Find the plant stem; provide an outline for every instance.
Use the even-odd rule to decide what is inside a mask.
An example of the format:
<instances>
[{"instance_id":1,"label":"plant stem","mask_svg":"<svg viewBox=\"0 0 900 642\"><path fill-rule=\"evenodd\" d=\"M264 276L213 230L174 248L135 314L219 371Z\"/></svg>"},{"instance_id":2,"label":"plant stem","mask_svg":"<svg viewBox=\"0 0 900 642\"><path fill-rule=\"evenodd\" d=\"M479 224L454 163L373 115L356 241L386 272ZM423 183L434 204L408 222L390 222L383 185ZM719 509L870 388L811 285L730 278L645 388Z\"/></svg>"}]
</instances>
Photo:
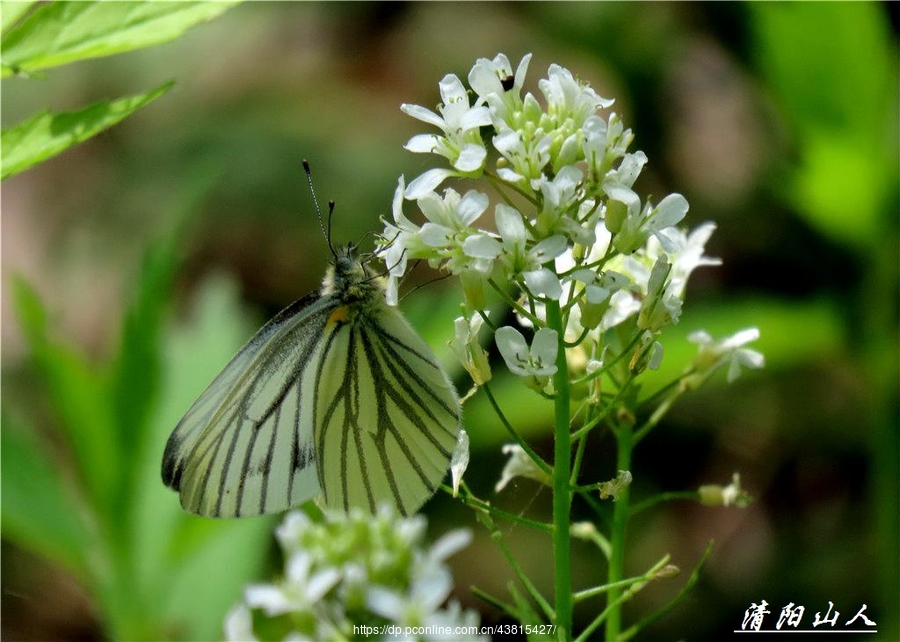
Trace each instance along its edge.
<instances>
[{"instance_id":1,"label":"plant stem","mask_svg":"<svg viewBox=\"0 0 900 642\"><path fill-rule=\"evenodd\" d=\"M625 534L629 511L630 486L626 486L621 489L615 502L611 538L612 553L610 559L608 573L608 583L614 585L623 579L625 551ZM632 425L626 423L618 425L614 430L618 448L617 459L617 470L622 471L630 470L633 441ZM619 636L621 628L621 588L616 587L609 591L607 601L609 612L606 623L606 633L605 638L607 642L614 642Z\"/></svg>"},{"instance_id":2,"label":"plant stem","mask_svg":"<svg viewBox=\"0 0 900 642\"><path fill-rule=\"evenodd\" d=\"M565 329L559 302L551 299L546 304L547 325L558 333L557 371L554 376L555 410L555 437L553 483L553 541L555 573L555 608L558 639L566 640L572 637L572 603L570 557L570 508L571 502L569 478L571 462L570 407L570 388L565 351Z\"/></svg>"}]
</instances>

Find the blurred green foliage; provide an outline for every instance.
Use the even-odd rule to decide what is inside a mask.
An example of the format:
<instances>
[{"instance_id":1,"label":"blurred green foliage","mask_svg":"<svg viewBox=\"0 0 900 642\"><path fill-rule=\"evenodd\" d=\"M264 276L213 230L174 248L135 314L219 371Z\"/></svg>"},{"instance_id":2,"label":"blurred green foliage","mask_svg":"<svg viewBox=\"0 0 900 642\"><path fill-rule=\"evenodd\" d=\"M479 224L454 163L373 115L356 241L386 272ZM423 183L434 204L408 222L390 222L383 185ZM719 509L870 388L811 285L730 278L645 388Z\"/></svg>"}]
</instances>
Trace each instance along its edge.
<instances>
[{"instance_id":1,"label":"blurred green foliage","mask_svg":"<svg viewBox=\"0 0 900 642\"><path fill-rule=\"evenodd\" d=\"M42 70L83 60L116 54L166 42L175 38L197 23L216 17L237 2L187 2L176 4L145 2L120 3L84 2L5 2L2 6L2 38L0 78L16 74L26 77ZM74 112L52 115L47 109L9 130L4 128L0 142L4 150L0 178L6 178L60 153L110 127L157 98L172 87L168 82L149 92L113 101L104 101Z\"/></svg>"},{"instance_id":2,"label":"blurred green foliage","mask_svg":"<svg viewBox=\"0 0 900 642\"><path fill-rule=\"evenodd\" d=\"M26 3L2 3L4 75L3 90L3 174L7 175L12 132L37 112L76 113L111 96L145 96L167 78L179 79L174 89L103 135L4 182L3 269L4 321L2 481L4 636L41 638L210 639L220 635L222 617L245 583L270 574L271 520L209 521L185 515L159 479L160 456L168 433L197 394L265 317L318 285L328 253L314 222L298 161L310 158L320 196L336 198L335 240L359 240L387 214L398 174L418 175L425 161L400 147L420 127L397 110L400 101L434 106L437 80L445 73L465 74L477 56L535 54L531 79L552 61L571 67L615 103L651 160L640 189L657 194L682 191L692 205L689 225L712 219L719 225L709 252L725 262L694 276L682 320L668 336L660 383L682 368L695 350L684 338L699 327L718 335L756 324L768 368L727 388L719 379L684 400L636 453L634 496L728 481L736 469L757 501L745 511L719 511L675 502L640 516L630 528L629 567L638 572L667 552L685 569L700 557L711 536L718 543L688 601L646 633L648 639L714 639L736 628L750 601L806 604L808 618L832 599L844 616L865 602L887 640L897 636L898 568L898 233L897 38L889 5L870 3L466 3L250 3L169 44L43 73L39 56L9 36L41 12L78 12L67 28L92 15L80 3L44 3L20 21ZM473 450L468 483L487 494L499 476L504 431L479 393L464 408ZM439 282L408 295L401 307L443 359L459 297ZM475 523L476 543L455 560L459 593L471 605L470 584L501 594L512 575ZM544 452L552 451L543 402L499 376L491 387L508 417ZM506 510L541 515L549 498L524 482L494 498ZM508 538L533 577L551 587L545 561L529 553L546 545L514 530ZM470 514L443 496L428 505L433 530L470 521ZM677 593L679 583L650 589L627 608L645 614ZM32 553L67 571L90 597L73 597ZM603 577L590 549L575 546L577 579ZM605 441L597 440L589 474L614 475ZM117 26L128 3L107 3L105 25ZM100 49L69 47L64 61ZM132 9L158 34L155 16ZM53 610L76 614L55 622Z\"/></svg>"}]
</instances>

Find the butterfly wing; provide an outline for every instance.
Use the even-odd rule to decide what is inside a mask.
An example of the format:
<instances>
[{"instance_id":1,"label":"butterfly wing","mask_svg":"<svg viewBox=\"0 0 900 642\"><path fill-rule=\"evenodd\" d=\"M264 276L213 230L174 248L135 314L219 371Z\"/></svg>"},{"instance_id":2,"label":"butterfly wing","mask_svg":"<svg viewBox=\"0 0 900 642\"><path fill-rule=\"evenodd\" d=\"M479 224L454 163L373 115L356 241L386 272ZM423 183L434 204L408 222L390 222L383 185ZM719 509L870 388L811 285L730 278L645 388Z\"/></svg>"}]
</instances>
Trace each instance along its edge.
<instances>
[{"instance_id":1,"label":"butterfly wing","mask_svg":"<svg viewBox=\"0 0 900 642\"><path fill-rule=\"evenodd\" d=\"M404 515L414 513L435 491L445 474L455 445L460 423L460 405L452 384L429 348L397 310L384 304L382 300L366 306L356 314L353 321L345 324L330 324L326 330L314 377L316 393L314 424L319 482L323 490L323 503L328 507L346 510L357 506L374 513L381 502L393 503Z\"/></svg>"},{"instance_id":2,"label":"butterfly wing","mask_svg":"<svg viewBox=\"0 0 900 642\"><path fill-rule=\"evenodd\" d=\"M313 378L304 374L321 349L320 340L331 314L341 303L334 298L315 293L299 300L281 312L254 335L212 382L177 425L166 446L162 468L163 482L179 492L182 506L190 512L210 517L231 517L280 512L314 497L319 491L312 427Z\"/></svg>"}]
</instances>

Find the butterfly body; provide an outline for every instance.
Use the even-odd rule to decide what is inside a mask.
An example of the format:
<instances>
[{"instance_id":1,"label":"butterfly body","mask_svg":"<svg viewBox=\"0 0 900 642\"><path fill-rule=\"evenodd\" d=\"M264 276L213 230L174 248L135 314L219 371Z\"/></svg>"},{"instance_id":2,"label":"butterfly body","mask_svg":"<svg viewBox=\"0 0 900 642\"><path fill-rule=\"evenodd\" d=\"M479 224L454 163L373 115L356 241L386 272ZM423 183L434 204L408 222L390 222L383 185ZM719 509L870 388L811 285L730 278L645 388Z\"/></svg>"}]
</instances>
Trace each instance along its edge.
<instances>
[{"instance_id":1,"label":"butterfly body","mask_svg":"<svg viewBox=\"0 0 900 642\"><path fill-rule=\"evenodd\" d=\"M459 429L460 409L456 392L431 351L396 309L386 304L381 281L371 276L349 247L338 251L319 292L306 296L279 313L244 346L180 420L167 444L162 467L163 482L179 492L183 508L204 516L229 517L279 512L314 498L323 506L347 510L357 506L374 513L380 503L389 502L408 515L418 509L434 492L446 472Z\"/></svg>"}]
</instances>

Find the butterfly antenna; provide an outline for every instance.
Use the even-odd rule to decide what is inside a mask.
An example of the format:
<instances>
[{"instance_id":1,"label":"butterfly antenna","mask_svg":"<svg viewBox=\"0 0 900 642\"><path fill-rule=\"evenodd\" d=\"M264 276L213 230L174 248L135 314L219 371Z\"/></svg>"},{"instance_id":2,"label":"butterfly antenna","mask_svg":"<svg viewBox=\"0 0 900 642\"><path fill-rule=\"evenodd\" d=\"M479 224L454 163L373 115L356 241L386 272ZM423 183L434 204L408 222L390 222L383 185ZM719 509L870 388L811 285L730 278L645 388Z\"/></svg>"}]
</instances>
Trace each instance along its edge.
<instances>
[{"instance_id":1,"label":"butterfly antenna","mask_svg":"<svg viewBox=\"0 0 900 642\"><path fill-rule=\"evenodd\" d=\"M331 225L332 215L335 204L333 200L329 202L328 224L326 228L314 187L308 160L304 158L302 162L316 211L321 230L326 239L329 248L333 256L337 256L331 240Z\"/></svg>"}]
</instances>

